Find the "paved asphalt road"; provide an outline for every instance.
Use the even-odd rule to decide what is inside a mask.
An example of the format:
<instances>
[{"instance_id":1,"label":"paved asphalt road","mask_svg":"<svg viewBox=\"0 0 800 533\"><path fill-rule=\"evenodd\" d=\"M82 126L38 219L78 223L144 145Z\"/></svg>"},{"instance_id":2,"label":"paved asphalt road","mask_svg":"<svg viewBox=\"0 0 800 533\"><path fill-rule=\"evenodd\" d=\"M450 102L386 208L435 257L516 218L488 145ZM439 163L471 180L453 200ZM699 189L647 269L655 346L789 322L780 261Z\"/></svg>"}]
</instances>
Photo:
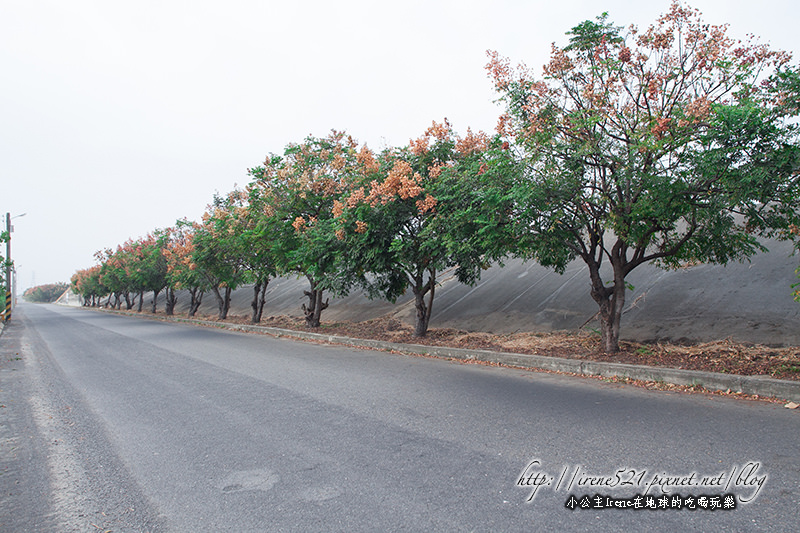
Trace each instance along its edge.
<instances>
[{"instance_id":1,"label":"paved asphalt road","mask_svg":"<svg viewBox=\"0 0 800 533\"><path fill-rule=\"evenodd\" d=\"M772 404L686 394L655 392L592 380L297 342L52 306L21 305L0 340L0 531L612 531L797 531L800 519L800 413ZM618 500L641 493L684 509L568 509L568 497L599 494ZM687 509L686 495L702 495L723 506L722 494L734 495L735 510ZM534 483L546 482L528 503ZM630 500L630 505L646 505L643 498ZM660 485L672 493L664 500Z\"/></svg>"}]
</instances>

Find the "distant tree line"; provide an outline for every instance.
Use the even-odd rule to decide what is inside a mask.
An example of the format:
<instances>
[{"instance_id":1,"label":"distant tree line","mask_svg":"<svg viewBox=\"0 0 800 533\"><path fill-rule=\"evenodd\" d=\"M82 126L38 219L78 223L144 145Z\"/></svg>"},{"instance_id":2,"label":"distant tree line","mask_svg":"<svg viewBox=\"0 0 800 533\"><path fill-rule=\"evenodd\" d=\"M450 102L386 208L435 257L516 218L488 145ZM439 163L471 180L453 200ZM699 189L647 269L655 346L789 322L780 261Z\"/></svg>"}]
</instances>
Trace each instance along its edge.
<instances>
[{"instance_id":1,"label":"distant tree line","mask_svg":"<svg viewBox=\"0 0 800 533\"><path fill-rule=\"evenodd\" d=\"M189 316L194 315L206 293L215 296L220 321L227 316L232 291L244 284L253 285L252 322L260 322L267 285L275 275L300 275L309 281L302 307L308 327L317 327L332 295L344 295L358 286L372 297L393 300L410 291L415 300L415 335L425 336L431 319L436 289L443 271L452 269L460 282L473 284L488 265L512 256L534 261L562 273L569 261L582 260L587 266L591 296L598 305L604 351L617 352L629 272L646 262L673 269L689 262L722 263L747 258L764 249L762 237L788 239L798 235L800 75L787 54L754 42L737 42L726 35L726 27L705 25L697 11L676 3L645 32L613 26L604 15L574 27L564 48L555 47L541 78L490 51L487 70L505 108L494 135L468 130L462 137L446 121L436 123L406 145L375 152L342 131L292 144L249 170L249 185L214 198L200 221L178 220L174 226L97 253L98 265L75 273L71 284L87 304L142 309L144 292L153 292L152 311L156 312L156 296L164 291L167 315L174 312L177 290L185 289L190 299Z\"/></svg>"},{"instance_id":2,"label":"distant tree line","mask_svg":"<svg viewBox=\"0 0 800 533\"><path fill-rule=\"evenodd\" d=\"M59 297L63 295L66 290L70 288L70 284L64 282L41 285L29 288L24 292L23 297L27 302L42 303L51 303L56 301Z\"/></svg>"}]
</instances>

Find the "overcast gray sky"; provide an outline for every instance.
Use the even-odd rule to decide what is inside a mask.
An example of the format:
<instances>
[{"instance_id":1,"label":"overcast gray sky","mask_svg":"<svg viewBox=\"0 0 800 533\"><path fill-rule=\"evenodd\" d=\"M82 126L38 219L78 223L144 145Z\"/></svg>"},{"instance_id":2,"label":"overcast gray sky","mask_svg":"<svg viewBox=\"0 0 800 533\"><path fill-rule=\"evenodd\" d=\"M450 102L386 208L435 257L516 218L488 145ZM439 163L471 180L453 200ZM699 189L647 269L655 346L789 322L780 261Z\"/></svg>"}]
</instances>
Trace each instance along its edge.
<instances>
[{"instance_id":1,"label":"overcast gray sky","mask_svg":"<svg viewBox=\"0 0 800 533\"><path fill-rule=\"evenodd\" d=\"M363 1L147 0L0 0L0 213L28 214L13 221L12 255L17 265L19 288L68 280L76 270L94 265L93 252L174 224L177 218L198 219L216 191L223 193L248 182L246 169L308 135L323 136L332 129L344 130L374 149L402 145L445 116L461 134L468 128L492 131L501 109L484 70L488 48L539 71L553 43L564 44L566 30L607 10L614 24L647 26L670 7L668 0L635 1L411 0L400 2ZM735 38L753 33L774 47L800 54L800 3L795 0L697 0L687 4L700 9L709 24L728 23Z\"/></svg>"}]
</instances>

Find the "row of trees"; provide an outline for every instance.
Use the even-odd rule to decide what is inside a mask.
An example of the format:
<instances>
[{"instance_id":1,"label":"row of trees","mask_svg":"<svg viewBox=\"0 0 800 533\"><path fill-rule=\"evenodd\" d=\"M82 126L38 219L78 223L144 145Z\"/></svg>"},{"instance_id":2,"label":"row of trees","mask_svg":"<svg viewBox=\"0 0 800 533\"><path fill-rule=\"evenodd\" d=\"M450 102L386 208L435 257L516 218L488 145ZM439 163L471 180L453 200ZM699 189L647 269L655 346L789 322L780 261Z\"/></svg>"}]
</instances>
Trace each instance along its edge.
<instances>
[{"instance_id":1,"label":"row of trees","mask_svg":"<svg viewBox=\"0 0 800 533\"><path fill-rule=\"evenodd\" d=\"M222 320L227 314L231 291L245 282L254 284L253 322L260 320L266 287L273 275L297 274L309 280L304 311L308 327L318 326L330 294L343 295L356 286L391 301L410 290L416 307L415 335L425 336L431 316L437 281L443 270L453 268L459 281L473 284L490 263L514 255L562 271L571 260L581 259L588 267L591 296L598 303L604 351L617 351L629 272L649 261L670 269L686 262L724 263L747 258L763 248L761 237L791 238L798 225L800 75L785 53L772 51L762 44L735 42L726 35L726 28L703 23L698 12L676 4L645 32L613 26L605 15L572 28L568 45L554 49L540 79L492 51L487 69L505 107L495 137L469 131L460 137L447 121L436 123L410 144L376 153L341 131L287 146L282 154L271 154L263 164L248 170L252 180L244 189L215 197L201 222L179 221L176 226L99 254L100 265L76 274L72 284L91 303L110 293L118 307L124 299L128 308L147 291L167 290L167 313L173 309L175 289L189 289L193 314L204 292L214 292Z\"/></svg>"},{"instance_id":2,"label":"row of trees","mask_svg":"<svg viewBox=\"0 0 800 533\"><path fill-rule=\"evenodd\" d=\"M22 296L26 301L38 303L49 303L54 302L69 288L69 284L62 282L58 283L48 284L27 288Z\"/></svg>"},{"instance_id":3,"label":"row of trees","mask_svg":"<svg viewBox=\"0 0 800 533\"><path fill-rule=\"evenodd\" d=\"M97 253L98 265L75 273L71 283L88 305L99 305L104 297L108 306L142 309L144 293L153 293L153 312L157 295L166 290L167 314L173 313L176 289L187 289L191 299L189 315L194 315L205 293L214 293L222 320L227 316L232 291L243 284L253 283L253 323L260 321L267 286L272 276L297 274L310 282L302 309L309 327L319 326L322 312L330 305L326 294L344 295L357 285L373 296L393 300L411 289L417 310L416 335L423 336L428 330L438 273L452 266L461 281L473 282L490 259L498 259L506 252L501 242L509 242L511 204L499 206L502 196L489 188L511 174L502 167L515 164L498 139L492 144L484 133L458 136L446 122L432 125L420 138L401 148L387 149L378 155L341 131L287 146L282 155L270 155L263 164L248 170L253 180L246 188L215 196L200 222L178 221L175 226Z\"/></svg>"}]
</instances>

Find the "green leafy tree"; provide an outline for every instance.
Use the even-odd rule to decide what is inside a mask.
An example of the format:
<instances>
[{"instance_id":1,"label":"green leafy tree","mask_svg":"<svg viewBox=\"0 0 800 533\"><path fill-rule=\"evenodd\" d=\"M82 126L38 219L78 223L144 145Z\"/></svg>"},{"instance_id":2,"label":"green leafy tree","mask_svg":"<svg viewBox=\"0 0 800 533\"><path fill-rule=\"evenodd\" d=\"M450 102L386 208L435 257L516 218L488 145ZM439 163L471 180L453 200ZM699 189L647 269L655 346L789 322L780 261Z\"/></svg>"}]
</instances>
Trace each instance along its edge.
<instances>
[{"instance_id":1,"label":"green leafy tree","mask_svg":"<svg viewBox=\"0 0 800 533\"><path fill-rule=\"evenodd\" d=\"M302 306L307 327L319 327L322 312L329 306L329 299L323 300L325 290L340 295L346 294L355 281L347 274L353 271L346 267L348 252L336 234L337 226L333 212L334 205L351 187L357 165L357 141L342 132L333 131L325 138L308 137L301 144L289 144L282 155L270 155L262 166L251 168L249 172L253 179L248 189L253 209L261 215L259 226L262 238L272 243L269 254L274 260L274 266L281 274L299 274L309 280L309 290L303 292L309 301Z\"/></svg>"},{"instance_id":2,"label":"green leafy tree","mask_svg":"<svg viewBox=\"0 0 800 533\"><path fill-rule=\"evenodd\" d=\"M726 36L726 27L705 25L698 12L674 2L668 12L642 33L632 26L626 33L607 22L605 15L571 29L569 45L555 48L540 80L523 67L516 69L494 52L487 67L507 109L499 124L500 132L513 138L525 154L525 167L515 189L519 254L562 272L568 262L578 257L586 263L591 281L591 295L599 307L603 350L617 352L628 273L649 261L669 269L687 261L718 263L744 259L763 249L758 235L785 236L796 217L799 156L796 124L798 95L796 71L788 67L789 56L753 42L739 43Z\"/></svg>"},{"instance_id":3,"label":"green leafy tree","mask_svg":"<svg viewBox=\"0 0 800 533\"><path fill-rule=\"evenodd\" d=\"M509 175L508 168L501 164L503 153L498 143L491 152L486 135L469 132L464 138L457 136L446 121L441 124L434 123L419 139L413 140L408 148L385 151L378 160L362 152L361 184L336 210L339 221L346 230L348 245L355 257L354 265L371 274L363 279L369 294L393 301L410 289L414 296L415 311L415 336L425 336L429 327L438 278L445 269L454 268L459 281L473 284L489 261L506 253L501 244L509 242L501 236L507 225L502 222L506 212L499 182Z\"/></svg>"},{"instance_id":4,"label":"green leafy tree","mask_svg":"<svg viewBox=\"0 0 800 533\"><path fill-rule=\"evenodd\" d=\"M102 284L100 280L101 266L99 264L89 268L77 271L71 278L71 289L82 298L84 306L96 307L100 305L101 298L109 293L109 289Z\"/></svg>"},{"instance_id":5,"label":"green leafy tree","mask_svg":"<svg viewBox=\"0 0 800 533\"><path fill-rule=\"evenodd\" d=\"M250 197L248 191L236 189L224 196L219 195L215 196L213 207L204 219L205 226L212 228L212 235L217 245L224 250L228 267L237 278L237 285L241 283L253 283L252 313L251 318L252 323L260 322L265 303L266 291L270 280L276 273L275 261L272 253L274 246L271 239L262 238L265 227L260 211L250 208ZM226 286L230 286L230 282L226 280ZM220 295L229 299L229 292L226 296Z\"/></svg>"},{"instance_id":6,"label":"green leafy tree","mask_svg":"<svg viewBox=\"0 0 800 533\"><path fill-rule=\"evenodd\" d=\"M129 264L128 259L128 255L123 245L119 245L116 250L109 248L96 252L95 256L100 264L100 283L107 288L109 297L105 305L116 309L120 309L122 305L122 301L126 301L126 308L131 309L135 303L131 296L133 285L130 273L127 269ZM112 297L115 301L111 303Z\"/></svg>"},{"instance_id":7,"label":"green leafy tree","mask_svg":"<svg viewBox=\"0 0 800 533\"><path fill-rule=\"evenodd\" d=\"M275 242L267 236L272 234L271 229L275 221L269 217L263 217L258 207L250 204L250 191L237 191L234 200L238 205L232 212L238 226L238 234L243 252L242 260L250 280L253 284L253 292L251 322L255 324L260 322L266 301L266 292L270 281L277 273L277 262L275 252Z\"/></svg>"},{"instance_id":8,"label":"green leafy tree","mask_svg":"<svg viewBox=\"0 0 800 533\"><path fill-rule=\"evenodd\" d=\"M126 298L129 310L138 297L138 311L141 312L144 304L144 292L153 292L152 310L155 314L158 294L163 290L166 284L166 262L161 252L162 243L161 238L162 230L158 230L142 238L135 240L129 240L119 247L115 256L124 271L124 275L129 291L137 296L130 299Z\"/></svg>"},{"instance_id":9,"label":"green leafy tree","mask_svg":"<svg viewBox=\"0 0 800 533\"><path fill-rule=\"evenodd\" d=\"M226 198L215 194L214 200L203 216L203 223L196 228L193 238L193 262L199 267L201 274L205 276L212 291L217 299L219 320L227 319L232 291L246 281L246 271L244 257L246 253L240 233L237 219L233 213L234 208Z\"/></svg>"},{"instance_id":10,"label":"green leafy tree","mask_svg":"<svg viewBox=\"0 0 800 533\"><path fill-rule=\"evenodd\" d=\"M208 288L208 281L194 261L194 236L199 224L182 219L177 221L175 226L166 230L166 239L162 252L167 264L167 293L165 311L166 315L172 315L177 301L176 291L184 289L189 293L190 299L188 313L189 318L194 317L202 303L204 293Z\"/></svg>"},{"instance_id":11,"label":"green leafy tree","mask_svg":"<svg viewBox=\"0 0 800 533\"><path fill-rule=\"evenodd\" d=\"M139 285L143 291L152 292L153 296L151 312L155 314L157 310L157 300L160 293L167 285L167 263L162 251L165 244L166 230L157 230L138 241L137 256L137 268L136 275ZM142 304L142 298L140 294L140 312Z\"/></svg>"}]
</instances>

